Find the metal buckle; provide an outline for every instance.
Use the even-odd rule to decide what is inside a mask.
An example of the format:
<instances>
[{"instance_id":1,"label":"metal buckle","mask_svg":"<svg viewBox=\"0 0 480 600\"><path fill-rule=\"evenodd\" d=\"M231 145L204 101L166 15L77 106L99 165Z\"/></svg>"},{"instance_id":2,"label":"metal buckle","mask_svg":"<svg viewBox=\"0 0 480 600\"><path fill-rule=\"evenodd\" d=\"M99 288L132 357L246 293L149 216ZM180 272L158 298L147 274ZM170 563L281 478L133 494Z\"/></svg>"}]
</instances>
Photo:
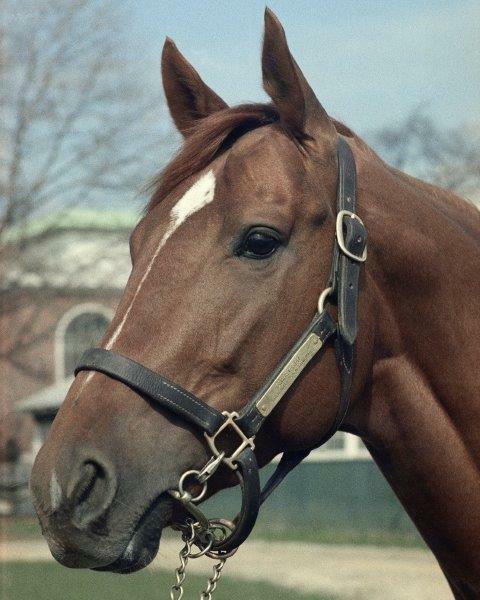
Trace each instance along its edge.
<instances>
[{"instance_id":1,"label":"metal buckle","mask_svg":"<svg viewBox=\"0 0 480 600\"><path fill-rule=\"evenodd\" d=\"M365 262L367 255L367 248L366 245L361 256L356 255L351 252L346 248L343 231L343 219L347 216L352 219L356 219L360 222L363 227L365 227L363 221L354 213L348 210L342 210L338 212L336 220L336 237L338 245L343 254L355 261L360 262Z\"/></svg>"},{"instance_id":2,"label":"metal buckle","mask_svg":"<svg viewBox=\"0 0 480 600\"><path fill-rule=\"evenodd\" d=\"M223 411L222 414L228 418L224 422L212 436L209 436L206 432L204 434L210 449L216 458L225 453L217 448L215 441L219 434L228 427L231 427L236 434L241 438L241 443L233 453L229 456L223 456L223 462L229 466L233 470L237 470L237 465L235 464L235 460L248 445L253 451L255 447L254 442L254 437L248 438L234 420L240 416L237 412L233 412Z\"/></svg>"}]
</instances>

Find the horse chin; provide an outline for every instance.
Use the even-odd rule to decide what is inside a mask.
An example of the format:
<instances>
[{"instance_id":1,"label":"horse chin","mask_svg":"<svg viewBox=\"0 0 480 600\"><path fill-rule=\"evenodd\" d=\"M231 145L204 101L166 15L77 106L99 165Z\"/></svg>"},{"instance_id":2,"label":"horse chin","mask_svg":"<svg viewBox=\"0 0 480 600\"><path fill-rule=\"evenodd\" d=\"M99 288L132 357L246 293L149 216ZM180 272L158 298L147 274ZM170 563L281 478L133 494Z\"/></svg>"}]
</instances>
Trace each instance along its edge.
<instances>
[{"instance_id":1,"label":"horse chin","mask_svg":"<svg viewBox=\"0 0 480 600\"><path fill-rule=\"evenodd\" d=\"M112 563L108 565L100 567L94 567L93 570L100 571L105 571L123 574L128 574L141 570L150 564L157 554L163 529L171 524L172 520L173 501L167 493L163 493L153 501L140 518L132 533L131 537L122 554Z\"/></svg>"}]
</instances>

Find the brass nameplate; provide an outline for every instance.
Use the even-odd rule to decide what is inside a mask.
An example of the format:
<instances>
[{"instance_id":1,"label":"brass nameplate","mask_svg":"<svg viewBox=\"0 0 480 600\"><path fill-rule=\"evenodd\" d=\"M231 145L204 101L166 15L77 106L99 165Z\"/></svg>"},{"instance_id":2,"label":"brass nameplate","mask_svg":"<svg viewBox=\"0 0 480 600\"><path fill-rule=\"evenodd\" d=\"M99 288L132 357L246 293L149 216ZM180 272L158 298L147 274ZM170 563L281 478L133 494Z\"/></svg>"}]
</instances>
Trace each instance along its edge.
<instances>
[{"instance_id":1,"label":"brass nameplate","mask_svg":"<svg viewBox=\"0 0 480 600\"><path fill-rule=\"evenodd\" d=\"M301 346L296 351L259 399L256 403L256 408L264 417L268 415L278 403L313 357L320 349L322 345L321 339L314 333L310 333Z\"/></svg>"}]
</instances>

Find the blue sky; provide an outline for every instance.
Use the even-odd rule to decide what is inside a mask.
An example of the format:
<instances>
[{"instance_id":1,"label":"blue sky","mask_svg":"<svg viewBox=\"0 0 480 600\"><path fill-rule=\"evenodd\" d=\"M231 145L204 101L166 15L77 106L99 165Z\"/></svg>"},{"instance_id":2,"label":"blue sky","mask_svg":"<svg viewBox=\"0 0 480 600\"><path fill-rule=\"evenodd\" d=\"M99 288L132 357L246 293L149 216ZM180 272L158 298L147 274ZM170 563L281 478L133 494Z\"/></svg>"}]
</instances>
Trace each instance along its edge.
<instances>
[{"instance_id":1,"label":"blue sky","mask_svg":"<svg viewBox=\"0 0 480 600\"><path fill-rule=\"evenodd\" d=\"M293 53L327 111L363 134L400 120L419 104L426 103L431 114L445 127L480 122L480 2L467 0L401 0L397 1L359 0L272 0L268 3L283 23ZM223 2L211 0L143 0L139 2L128 1L131 17L129 34L130 48L138 57L138 64L157 91L159 86L159 58L165 36L169 35L198 70L206 82L231 104L266 99L261 84L260 53L263 24L264 2L253 0Z\"/></svg>"}]
</instances>

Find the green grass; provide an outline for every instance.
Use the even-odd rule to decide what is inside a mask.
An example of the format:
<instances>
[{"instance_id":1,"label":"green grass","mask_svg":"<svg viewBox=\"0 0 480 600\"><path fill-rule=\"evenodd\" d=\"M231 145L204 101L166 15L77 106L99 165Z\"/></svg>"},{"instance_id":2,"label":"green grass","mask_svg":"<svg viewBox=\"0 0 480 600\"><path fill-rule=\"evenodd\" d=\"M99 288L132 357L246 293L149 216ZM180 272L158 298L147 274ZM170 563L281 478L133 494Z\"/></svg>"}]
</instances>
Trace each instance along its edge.
<instances>
[{"instance_id":1,"label":"green grass","mask_svg":"<svg viewBox=\"0 0 480 600\"><path fill-rule=\"evenodd\" d=\"M41 538L41 530L38 520L34 517L0 517L0 541L9 540L29 540Z\"/></svg>"},{"instance_id":2,"label":"green grass","mask_svg":"<svg viewBox=\"0 0 480 600\"><path fill-rule=\"evenodd\" d=\"M174 580L173 573L149 570L127 576L80 570L70 570L53 563L31 563L9 562L0 564L0 600L157 600L168 598L170 587ZM241 582L232 579L227 575L223 575L214 596L216 600L334 600L333 596L311 595L303 595L277 587L261 583ZM205 578L192 575L187 577L184 599L198 598L206 582Z\"/></svg>"},{"instance_id":3,"label":"green grass","mask_svg":"<svg viewBox=\"0 0 480 600\"><path fill-rule=\"evenodd\" d=\"M306 528L293 525L286 527L280 527L265 526L261 517L250 538L271 541L295 541L328 544L342 544L388 546L420 548L427 548L420 536L414 532L413 534L403 533L396 534L388 531L325 530L314 528ZM37 539L41 537L40 527L36 518L32 517L17 517L15 518L0 518L0 540L26 540ZM169 530L165 530L165 536L176 535Z\"/></svg>"},{"instance_id":4,"label":"green grass","mask_svg":"<svg viewBox=\"0 0 480 600\"><path fill-rule=\"evenodd\" d=\"M325 544L366 545L384 547L392 546L410 548L426 548L427 546L419 534L395 533L387 531L368 531L339 529L337 530L317 529L313 527L309 529L293 525L286 528L271 528L263 527L261 521L252 532L251 539L255 539L271 541L299 542Z\"/></svg>"}]
</instances>

